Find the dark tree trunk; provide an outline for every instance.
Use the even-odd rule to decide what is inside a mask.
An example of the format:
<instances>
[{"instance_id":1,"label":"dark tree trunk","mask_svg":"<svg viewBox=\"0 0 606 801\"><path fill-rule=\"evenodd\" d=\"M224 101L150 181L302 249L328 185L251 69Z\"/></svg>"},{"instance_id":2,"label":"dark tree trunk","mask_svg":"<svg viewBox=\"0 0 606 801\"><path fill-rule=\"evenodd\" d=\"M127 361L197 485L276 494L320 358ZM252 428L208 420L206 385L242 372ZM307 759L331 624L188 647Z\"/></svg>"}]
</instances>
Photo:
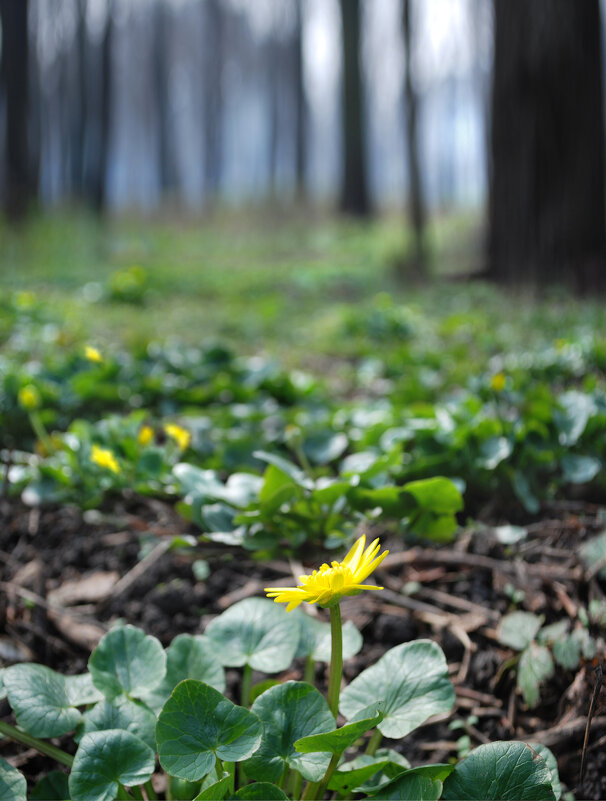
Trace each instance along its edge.
<instances>
[{"instance_id":1,"label":"dark tree trunk","mask_svg":"<svg viewBox=\"0 0 606 801\"><path fill-rule=\"evenodd\" d=\"M303 13L302 6L303 0L295 0L295 11L296 17L293 47L294 51L294 74L296 113L295 144L295 165L297 194L300 198L305 196L306 188L306 136L307 112L304 82L303 35Z\"/></svg>"},{"instance_id":2,"label":"dark tree trunk","mask_svg":"<svg viewBox=\"0 0 606 801\"><path fill-rule=\"evenodd\" d=\"M6 180L5 211L10 218L17 219L23 217L27 209L31 188L28 141L28 0L0 0L0 17L2 24L2 60L1 64L2 80L6 95Z\"/></svg>"},{"instance_id":3,"label":"dark tree trunk","mask_svg":"<svg viewBox=\"0 0 606 801\"><path fill-rule=\"evenodd\" d=\"M402 24L405 52L405 76L404 89L406 132L406 162L408 167L409 187L408 207L414 236L412 252L406 261L412 264L417 272L425 273L427 269L427 258L425 236L426 214L421 175L418 145L418 96L412 79L411 55L412 35L410 13L410 0L403 0L402 17Z\"/></svg>"},{"instance_id":4,"label":"dark tree trunk","mask_svg":"<svg viewBox=\"0 0 606 801\"><path fill-rule=\"evenodd\" d=\"M606 283L606 246L604 180L604 141L599 0L514 0L495 0L495 44L491 130L492 176L490 196L489 273L500 282L574 282L581 291Z\"/></svg>"},{"instance_id":5,"label":"dark tree trunk","mask_svg":"<svg viewBox=\"0 0 606 801\"><path fill-rule=\"evenodd\" d=\"M97 210L104 210L106 203L106 190L111 114L112 82L113 78L112 59L113 21L113 0L106 0L106 22L101 45L101 80L99 117L98 158L96 169L94 174L92 190L93 201Z\"/></svg>"},{"instance_id":6,"label":"dark tree trunk","mask_svg":"<svg viewBox=\"0 0 606 801\"><path fill-rule=\"evenodd\" d=\"M280 77L283 66L281 45L275 36L270 38L267 44L268 54L267 62L269 69L268 81L269 103L269 186L271 196L275 197L277 192L279 159L280 117Z\"/></svg>"},{"instance_id":7,"label":"dark tree trunk","mask_svg":"<svg viewBox=\"0 0 606 801\"><path fill-rule=\"evenodd\" d=\"M344 158L343 184L341 199L341 208L344 212L361 216L366 216L371 212L366 180L364 130L364 110L362 76L360 61L360 0L340 0L342 27L343 73L343 136Z\"/></svg>"},{"instance_id":8,"label":"dark tree trunk","mask_svg":"<svg viewBox=\"0 0 606 801\"><path fill-rule=\"evenodd\" d=\"M75 47L78 73L76 77L77 97L72 105L71 130L72 145L71 150L71 189L77 196L81 197L84 191L85 161L86 135L88 100L87 81L88 73L86 17L87 11L87 0L78 0L77 7L77 21Z\"/></svg>"},{"instance_id":9,"label":"dark tree trunk","mask_svg":"<svg viewBox=\"0 0 606 801\"><path fill-rule=\"evenodd\" d=\"M167 44L169 40L169 11L164 0L157 0L155 8L154 27L154 51L153 55L154 71L154 85L156 96L156 115L158 130L158 160L160 175L160 184L163 195L174 187L174 171L171 158L169 130L170 110L170 61Z\"/></svg>"},{"instance_id":10,"label":"dark tree trunk","mask_svg":"<svg viewBox=\"0 0 606 801\"><path fill-rule=\"evenodd\" d=\"M206 191L211 197L216 195L220 189L222 169L222 118L223 96L222 86L223 80L223 49L224 27L223 11L219 0L206 0L204 7L206 15L205 21L204 40L205 51L203 89L204 116L205 182Z\"/></svg>"}]
</instances>

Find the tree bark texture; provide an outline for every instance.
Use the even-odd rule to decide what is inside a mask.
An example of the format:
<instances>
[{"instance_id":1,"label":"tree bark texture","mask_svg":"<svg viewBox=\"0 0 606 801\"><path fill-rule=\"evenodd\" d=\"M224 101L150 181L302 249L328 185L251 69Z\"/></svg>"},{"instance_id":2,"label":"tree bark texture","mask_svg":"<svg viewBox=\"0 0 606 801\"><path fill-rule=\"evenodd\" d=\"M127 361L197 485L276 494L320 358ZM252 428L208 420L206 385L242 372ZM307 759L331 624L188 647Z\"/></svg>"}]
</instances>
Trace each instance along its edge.
<instances>
[{"instance_id":1,"label":"tree bark texture","mask_svg":"<svg viewBox=\"0 0 606 801\"><path fill-rule=\"evenodd\" d=\"M343 146L344 151L343 182L341 200L341 211L364 217L370 213L370 206L366 176L363 85L360 60L360 33L361 21L360 0L340 0L342 29L343 69Z\"/></svg>"},{"instance_id":2,"label":"tree bark texture","mask_svg":"<svg viewBox=\"0 0 606 801\"><path fill-rule=\"evenodd\" d=\"M28 141L28 0L0 0L0 17L2 24L2 57L1 68L6 106L6 182L5 211L10 218L19 219L25 214L31 190Z\"/></svg>"},{"instance_id":3,"label":"tree bark texture","mask_svg":"<svg viewBox=\"0 0 606 801\"><path fill-rule=\"evenodd\" d=\"M491 131L492 173L489 214L489 274L497 280L512 283L530 281L541 283L557 281L574 283L581 291L606 283L606 246L604 180L604 138L599 0L495 0L495 39Z\"/></svg>"}]
</instances>

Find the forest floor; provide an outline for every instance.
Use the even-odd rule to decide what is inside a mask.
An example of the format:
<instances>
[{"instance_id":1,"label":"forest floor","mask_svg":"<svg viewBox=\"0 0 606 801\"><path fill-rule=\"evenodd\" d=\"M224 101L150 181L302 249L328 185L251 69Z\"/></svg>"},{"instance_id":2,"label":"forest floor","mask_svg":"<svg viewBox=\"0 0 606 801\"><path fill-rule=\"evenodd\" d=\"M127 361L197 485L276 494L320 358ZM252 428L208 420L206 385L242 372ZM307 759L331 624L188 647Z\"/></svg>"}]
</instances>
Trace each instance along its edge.
<instances>
[{"instance_id":1,"label":"forest floor","mask_svg":"<svg viewBox=\"0 0 606 801\"><path fill-rule=\"evenodd\" d=\"M596 507L560 503L530 525L523 544L503 545L488 524L464 529L454 544L439 548L408 545L393 536L384 542L391 552L375 575L385 590L347 599L343 607L345 619L352 620L364 635L363 651L345 663L344 681L350 681L394 645L418 638L431 638L445 651L457 699L452 714L426 724L403 741L387 743L404 753L413 765L447 761L484 742L514 739L545 744L556 754L564 789L575 791L575 798L599 799L606 797L606 718L598 707L592 722L586 755L583 788L579 787L581 753L596 675L590 663L569 671L557 667L555 675L541 685L539 703L529 710L516 687L515 652L499 643L496 630L503 615L515 608L511 597L524 598L524 608L544 615L546 624L567 617L574 623L580 606L604 595L599 579L585 570L576 557L578 546L603 528L603 522ZM204 545L186 553L166 551L174 535L190 528L168 503L134 498L90 515L72 507L43 510L3 503L0 543L2 616L6 626L0 644L3 663L30 659L69 674L85 671L90 650L113 623L120 619L143 628L167 645L178 632L203 633L209 621L236 601L263 594L263 586L294 582L301 566L286 560L255 561L243 550ZM48 760L23 747L17 749L6 740L0 741L0 756L11 759L33 782L49 769ZM205 558L210 568L207 580L197 582L192 571L193 559ZM238 698L239 671L227 671L228 694ZM296 664L282 679L302 679L303 666ZM414 582L417 590L408 594L401 592ZM326 677L319 671L317 680L321 687Z\"/></svg>"}]
</instances>

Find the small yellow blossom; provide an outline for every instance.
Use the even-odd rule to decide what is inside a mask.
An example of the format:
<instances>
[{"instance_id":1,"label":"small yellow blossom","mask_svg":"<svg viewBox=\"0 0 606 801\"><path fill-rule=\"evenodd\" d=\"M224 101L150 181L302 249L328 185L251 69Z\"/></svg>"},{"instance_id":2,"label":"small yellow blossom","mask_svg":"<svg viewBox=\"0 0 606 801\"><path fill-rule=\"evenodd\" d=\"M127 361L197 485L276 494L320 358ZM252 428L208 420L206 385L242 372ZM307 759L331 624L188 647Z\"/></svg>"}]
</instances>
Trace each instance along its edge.
<instances>
[{"instance_id":1,"label":"small yellow blossom","mask_svg":"<svg viewBox=\"0 0 606 801\"><path fill-rule=\"evenodd\" d=\"M85 358L92 362L99 363L103 363L103 358L99 350L92 346L86 346L84 352Z\"/></svg>"},{"instance_id":2,"label":"small yellow blossom","mask_svg":"<svg viewBox=\"0 0 606 801\"><path fill-rule=\"evenodd\" d=\"M491 387L493 391L497 392L501 392L505 389L506 378L504 372L499 372L492 376L491 383Z\"/></svg>"},{"instance_id":3,"label":"small yellow blossom","mask_svg":"<svg viewBox=\"0 0 606 801\"><path fill-rule=\"evenodd\" d=\"M18 393L18 402L21 407L28 411L32 411L38 408L41 400L40 395L35 386L31 385L26 386L21 388Z\"/></svg>"},{"instance_id":4,"label":"small yellow blossom","mask_svg":"<svg viewBox=\"0 0 606 801\"><path fill-rule=\"evenodd\" d=\"M140 446L145 447L153 441L154 437L154 431L152 427L148 425L143 425L140 429L138 434L137 441Z\"/></svg>"},{"instance_id":5,"label":"small yellow blossom","mask_svg":"<svg viewBox=\"0 0 606 801\"><path fill-rule=\"evenodd\" d=\"M108 469L117 474L121 472L121 468L115 456L111 450L102 448L93 443L91 453L91 461L100 467Z\"/></svg>"},{"instance_id":6,"label":"small yellow blossom","mask_svg":"<svg viewBox=\"0 0 606 801\"><path fill-rule=\"evenodd\" d=\"M288 603L286 611L294 610L301 602L316 603L323 607L330 607L338 603L343 596L357 595L363 590L382 590L382 587L362 583L384 559L389 552L385 551L378 556L381 547L377 538L365 549L365 535L358 539L342 562L333 561L330 565L324 564L310 575L303 575L299 577L300 584L296 588L278 587L265 588L266 594L278 603Z\"/></svg>"},{"instance_id":7,"label":"small yellow blossom","mask_svg":"<svg viewBox=\"0 0 606 801\"><path fill-rule=\"evenodd\" d=\"M164 426L164 432L177 443L180 449L184 450L189 446L191 439L191 433L179 425L169 423Z\"/></svg>"}]
</instances>

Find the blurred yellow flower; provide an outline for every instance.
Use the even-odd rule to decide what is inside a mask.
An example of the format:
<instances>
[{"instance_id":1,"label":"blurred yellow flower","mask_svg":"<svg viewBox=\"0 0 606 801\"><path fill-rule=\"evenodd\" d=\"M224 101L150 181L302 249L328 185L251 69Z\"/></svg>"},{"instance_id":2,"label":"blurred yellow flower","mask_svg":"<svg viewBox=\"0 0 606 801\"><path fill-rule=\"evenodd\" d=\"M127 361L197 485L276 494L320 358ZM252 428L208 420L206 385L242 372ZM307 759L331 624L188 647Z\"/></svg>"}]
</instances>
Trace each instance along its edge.
<instances>
[{"instance_id":1,"label":"blurred yellow flower","mask_svg":"<svg viewBox=\"0 0 606 801\"><path fill-rule=\"evenodd\" d=\"M189 431L176 424L169 423L164 426L164 432L177 443L180 449L184 450L189 446L191 439L191 435Z\"/></svg>"},{"instance_id":2,"label":"blurred yellow flower","mask_svg":"<svg viewBox=\"0 0 606 801\"><path fill-rule=\"evenodd\" d=\"M120 466L111 450L102 448L93 443L91 453L91 461L100 467L107 469L117 474L121 472Z\"/></svg>"},{"instance_id":3,"label":"blurred yellow flower","mask_svg":"<svg viewBox=\"0 0 606 801\"><path fill-rule=\"evenodd\" d=\"M493 391L497 392L501 392L505 389L506 377L503 372L499 372L492 376L491 383L491 387Z\"/></svg>"},{"instance_id":4,"label":"blurred yellow flower","mask_svg":"<svg viewBox=\"0 0 606 801\"><path fill-rule=\"evenodd\" d=\"M288 603L286 611L291 611L304 602L325 607L335 606L343 596L357 595L363 590L381 590L383 587L361 584L386 557L389 551L385 551L378 556L381 547L377 538L365 549L365 535L358 539L342 562L333 561L330 566L326 563L309 575L303 575L299 577L300 584L296 588L278 587L265 588L266 594L278 603Z\"/></svg>"},{"instance_id":5,"label":"blurred yellow flower","mask_svg":"<svg viewBox=\"0 0 606 801\"><path fill-rule=\"evenodd\" d=\"M28 385L21 388L18 393L18 402L21 407L28 411L32 411L39 407L41 401L39 392L34 385Z\"/></svg>"},{"instance_id":6,"label":"blurred yellow flower","mask_svg":"<svg viewBox=\"0 0 606 801\"><path fill-rule=\"evenodd\" d=\"M103 363L103 358L100 352L97 348L90 346L86 346L84 352L85 358L92 362L99 363Z\"/></svg>"},{"instance_id":7,"label":"blurred yellow flower","mask_svg":"<svg viewBox=\"0 0 606 801\"><path fill-rule=\"evenodd\" d=\"M145 447L153 441L154 437L154 430L148 425L143 425L139 431L137 439L139 446Z\"/></svg>"}]
</instances>

